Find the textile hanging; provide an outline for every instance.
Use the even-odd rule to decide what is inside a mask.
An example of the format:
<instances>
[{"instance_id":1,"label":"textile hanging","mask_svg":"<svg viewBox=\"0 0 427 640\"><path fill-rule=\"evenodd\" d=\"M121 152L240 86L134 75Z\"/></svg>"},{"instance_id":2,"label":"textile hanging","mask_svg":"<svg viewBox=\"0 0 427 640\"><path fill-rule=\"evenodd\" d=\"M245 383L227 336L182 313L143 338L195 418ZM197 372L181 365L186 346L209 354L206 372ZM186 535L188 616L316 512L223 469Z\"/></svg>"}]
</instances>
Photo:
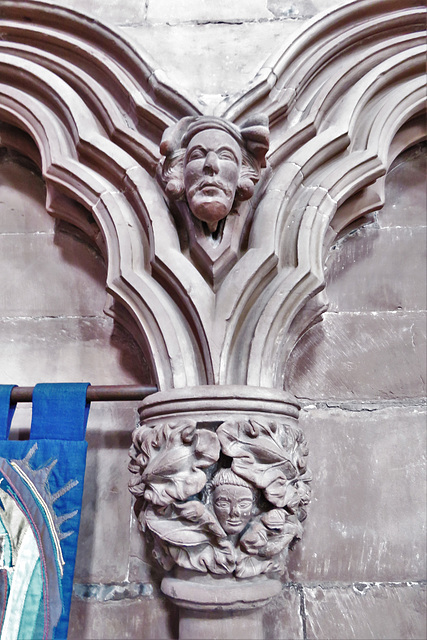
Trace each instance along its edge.
<instances>
[{"instance_id":1,"label":"textile hanging","mask_svg":"<svg viewBox=\"0 0 427 640\"><path fill-rule=\"evenodd\" d=\"M80 384L38 384L34 389L30 439L25 441L7 440L14 409L10 405L10 396L13 386L0 386L0 640L65 640L67 636L75 560L80 519L87 445L84 439L89 408L86 398L88 383Z\"/></svg>"}]
</instances>

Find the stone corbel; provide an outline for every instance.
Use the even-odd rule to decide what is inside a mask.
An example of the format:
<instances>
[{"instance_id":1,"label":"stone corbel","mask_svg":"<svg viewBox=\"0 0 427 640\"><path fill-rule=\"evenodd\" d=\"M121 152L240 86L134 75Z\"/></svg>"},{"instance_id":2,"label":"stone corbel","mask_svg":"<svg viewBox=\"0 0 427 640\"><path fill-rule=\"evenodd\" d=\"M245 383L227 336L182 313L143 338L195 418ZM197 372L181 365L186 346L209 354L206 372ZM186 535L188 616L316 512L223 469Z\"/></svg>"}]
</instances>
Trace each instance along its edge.
<instances>
[{"instance_id":1,"label":"stone corbel","mask_svg":"<svg viewBox=\"0 0 427 640\"><path fill-rule=\"evenodd\" d=\"M134 431L130 470L136 475L129 486L137 499L136 509L141 526L151 540L155 556L167 573L161 584L162 591L181 609L180 637L200 637L206 625L205 611L231 623L231 612L249 612L265 604L280 591L280 576L284 572L289 545L301 536L305 510L310 494L310 475L307 469L307 446L298 424L299 405L288 393L273 390L230 385L226 387L206 386L158 393L146 399L141 410L141 425ZM258 621L247 632L249 638L262 636ZM205 630L208 638L213 631L212 627Z\"/></svg>"}]
</instances>

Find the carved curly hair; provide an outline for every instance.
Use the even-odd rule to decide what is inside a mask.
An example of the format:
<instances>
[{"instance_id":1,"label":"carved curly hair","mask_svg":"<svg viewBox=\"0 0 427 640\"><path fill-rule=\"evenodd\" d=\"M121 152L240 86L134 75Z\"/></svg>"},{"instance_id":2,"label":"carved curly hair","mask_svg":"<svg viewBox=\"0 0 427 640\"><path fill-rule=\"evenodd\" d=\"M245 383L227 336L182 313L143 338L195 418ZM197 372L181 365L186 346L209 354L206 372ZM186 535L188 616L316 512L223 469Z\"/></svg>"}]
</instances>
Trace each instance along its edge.
<instances>
[{"instance_id":1,"label":"carved curly hair","mask_svg":"<svg viewBox=\"0 0 427 640\"><path fill-rule=\"evenodd\" d=\"M202 116L186 117L165 130L161 141L160 150L165 157L159 168L158 175L168 197L173 200L181 199L185 196L184 179L184 160L187 146L193 137L198 133L205 130L214 129L226 132L238 142L242 155L242 164L235 199L235 203L249 199L253 194L254 188L260 177L261 169L266 166L265 156L269 145L269 139L268 118L263 115L257 115L248 120L239 127L232 123L220 118Z\"/></svg>"}]
</instances>

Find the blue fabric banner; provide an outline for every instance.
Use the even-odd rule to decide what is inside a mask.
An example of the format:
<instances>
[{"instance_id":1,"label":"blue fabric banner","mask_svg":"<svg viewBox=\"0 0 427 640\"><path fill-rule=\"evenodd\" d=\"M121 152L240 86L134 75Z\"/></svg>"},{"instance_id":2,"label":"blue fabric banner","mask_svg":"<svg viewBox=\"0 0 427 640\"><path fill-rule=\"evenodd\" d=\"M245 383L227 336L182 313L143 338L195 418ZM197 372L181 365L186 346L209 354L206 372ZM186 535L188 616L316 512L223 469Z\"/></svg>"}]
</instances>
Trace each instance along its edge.
<instances>
[{"instance_id":1,"label":"blue fabric banner","mask_svg":"<svg viewBox=\"0 0 427 640\"><path fill-rule=\"evenodd\" d=\"M77 542L79 529L87 444L84 440L89 407L86 402L87 384L38 384L33 393L33 414L29 441L7 440L11 418L10 397L11 387L0 386L0 640L65 640L67 636Z\"/></svg>"},{"instance_id":2,"label":"blue fabric banner","mask_svg":"<svg viewBox=\"0 0 427 640\"><path fill-rule=\"evenodd\" d=\"M15 410L15 406L11 406L10 402L10 398L11 392L15 385L0 385L0 440L8 438L12 419Z\"/></svg>"}]
</instances>

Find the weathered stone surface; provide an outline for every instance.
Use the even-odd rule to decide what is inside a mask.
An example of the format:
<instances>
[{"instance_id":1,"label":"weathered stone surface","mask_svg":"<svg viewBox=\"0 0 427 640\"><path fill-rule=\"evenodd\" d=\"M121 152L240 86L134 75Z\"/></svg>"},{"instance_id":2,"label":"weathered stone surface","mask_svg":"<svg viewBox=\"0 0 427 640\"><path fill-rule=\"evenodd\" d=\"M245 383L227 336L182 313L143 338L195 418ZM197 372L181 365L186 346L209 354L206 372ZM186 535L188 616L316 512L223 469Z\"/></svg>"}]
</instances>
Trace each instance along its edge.
<instances>
[{"instance_id":1,"label":"weathered stone surface","mask_svg":"<svg viewBox=\"0 0 427 640\"><path fill-rule=\"evenodd\" d=\"M83 503L75 575L75 581L84 583L97 582L119 582L127 579L129 562L131 498L127 487L128 478L127 465L131 425L136 421L136 403L124 403L120 407L115 403L92 403L87 433L88 451L83 499ZM129 425L129 431L123 430L123 425Z\"/></svg>"},{"instance_id":2,"label":"weathered stone surface","mask_svg":"<svg viewBox=\"0 0 427 640\"><path fill-rule=\"evenodd\" d=\"M391 227L414 227L425 226L427 222L426 164L427 160L425 143L410 148L396 159L389 171L386 178L386 199L384 207L377 215L378 223L381 228Z\"/></svg>"},{"instance_id":3,"label":"weathered stone surface","mask_svg":"<svg viewBox=\"0 0 427 640\"><path fill-rule=\"evenodd\" d=\"M102 261L89 246L63 233L53 234L36 234L27 235L0 235L0 270L10 273L10 278L2 278L0 286L0 306L3 317L15 317L23 315L22 300L25 299L25 315L33 317L71 315L100 315L106 300L105 287L105 267Z\"/></svg>"},{"instance_id":4,"label":"weathered stone surface","mask_svg":"<svg viewBox=\"0 0 427 640\"><path fill-rule=\"evenodd\" d=\"M349 234L333 247L328 256L326 278L328 300L332 311L426 310L426 164L425 145L419 144L404 153L394 162L386 178L386 199L384 207L377 215L375 224L371 224Z\"/></svg>"},{"instance_id":5,"label":"weathered stone surface","mask_svg":"<svg viewBox=\"0 0 427 640\"><path fill-rule=\"evenodd\" d=\"M133 600L122 600L115 602L104 602L84 601L74 597L71 605L70 623L68 636L69 640L104 640L120 638L122 640L150 640L154 639L173 640L178 637L177 622L177 616L171 605L164 599L160 597L152 598L137 598Z\"/></svg>"},{"instance_id":6,"label":"weathered stone surface","mask_svg":"<svg viewBox=\"0 0 427 640\"><path fill-rule=\"evenodd\" d=\"M22 317L60 316L71 315L76 316L101 315L106 300L105 287L106 269L102 259L90 246L63 230L54 231L55 220L47 215L45 205L45 187L41 178L28 169L13 161L6 161L0 164L0 271L9 277L0 279L0 315L5 318Z\"/></svg>"},{"instance_id":7,"label":"weathered stone surface","mask_svg":"<svg viewBox=\"0 0 427 640\"><path fill-rule=\"evenodd\" d=\"M202 638L221 638L221 640L234 640L240 637L246 640L263 640L264 635L259 611L246 612L234 611L230 613L219 610L217 612L207 611L199 612L188 610L180 611L179 638L195 639Z\"/></svg>"},{"instance_id":8,"label":"weathered stone surface","mask_svg":"<svg viewBox=\"0 0 427 640\"><path fill-rule=\"evenodd\" d=\"M425 342L425 317L423 312L407 313L403 312L387 313L372 312L368 313L326 313L322 322L309 330L297 344L289 360L288 365L286 388L300 398L321 399L386 399L423 397L425 393L426 365Z\"/></svg>"},{"instance_id":9,"label":"weathered stone surface","mask_svg":"<svg viewBox=\"0 0 427 640\"><path fill-rule=\"evenodd\" d=\"M321 587L310 588L304 587L307 634L308 640L371 640L423 640L426 636L426 592L425 587L410 583L406 585L380 584L374 585L361 584L347 587L325 589Z\"/></svg>"},{"instance_id":10,"label":"weathered stone surface","mask_svg":"<svg viewBox=\"0 0 427 640\"><path fill-rule=\"evenodd\" d=\"M272 14L267 8L267 0L249 0L244 3L231 4L226 0L219 0L213 4L207 0L189 0L186 2L175 2L171 4L168 0L158 0L148 3L147 20L153 23L159 23L177 24L189 21L221 23L219 22L267 19L272 18Z\"/></svg>"},{"instance_id":11,"label":"weathered stone surface","mask_svg":"<svg viewBox=\"0 0 427 640\"><path fill-rule=\"evenodd\" d=\"M153 588L151 584L147 583L125 581L121 583L111 583L107 584L99 583L78 583L74 582L73 587L73 593L76 598L83 600L91 599L100 602L107 602L125 600L150 596L153 594Z\"/></svg>"},{"instance_id":12,"label":"weathered stone surface","mask_svg":"<svg viewBox=\"0 0 427 640\"><path fill-rule=\"evenodd\" d=\"M281 593L265 606L262 613L265 638L303 640L304 636L303 631L303 621L300 612L300 595L296 588L284 586Z\"/></svg>"},{"instance_id":13,"label":"weathered stone surface","mask_svg":"<svg viewBox=\"0 0 427 640\"><path fill-rule=\"evenodd\" d=\"M329 310L343 312L351 310L360 312L367 311L402 310L409 311L426 309L426 253L427 249L426 228L397 227L382 229L367 226L349 236L331 252L327 265L327 292L329 303Z\"/></svg>"},{"instance_id":14,"label":"weathered stone surface","mask_svg":"<svg viewBox=\"0 0 427 640\"><path fill-rule=\"evenodd\" d=\"M18 233L53 232L55 222L53 218L47 215L45 205L45 185L41 178L28 169L15 162L5 161L0 164L0 234ZM15 238L16 242L21 239Z\"/></svg>"},{"instance_id":15,"label":"weathered stone surface","mask_svg":"<svg viewBox=\"0 0 427 640\"><path fill-rule=\"evenodd\" d=\"M107 318L42 318L34 321L26 318L0 321L0 359L3 382L27 386L31 386L39 382L73 382L88 381L94 384L135 384L142 380L148 380L146 365L134 341L121 329L114 327L114 322Z\"/></svg>"},{"instance_id":16,"label":"weathered stone surface","mask_svg":"<svg viewBox=\"0 0 427 640\"><path fill-rule=\"evenodd\" d=\"M301 421L310 449L310 469L313 475L312 489L313 493L302 540L296 544L289 556L290 579L298 582L313 581L382 581L421 580L425 577L425 480L426 418L423 407L406 407L386 408L369 411L369 406L364 410L355 411L336 409L310 409L302 412Z\"/></svg>"},{"instance_id":17,"label":"weathered stone surface","mask_svg":"<svg viewBox=\"0 0 427 640\"><path fill-rule=\"evenodd\" d=\"M98 447L89 446L85 479L81 520L75 575L75 580L79 582L119 582L125 580L128 571L129 547L129 525L131 502L127 488L126 477L127 452L110 447L99 447L100 443L98 438ZM88 439L90 444L93 439L90 435Z\"/></svg>"},{"instance_id":18,"label":"weathered stone surface","mask_svg":"<svg viewBox=\"0 0 427 640\"><path fill-rule=\"evenodd\" d=\"M178 24L189 21L236 22L247 21L284 19L288 18L300 22L307 20L322 11L344 4L336 0L302 0L298 2L286 0L252 0L230 4L223 0L214 4L206 0L201 1L191 0L175 1L171 3L166 0L147 0L137 3L133 0L110 0L107 12L104 5L95 0L45 0L45 2L59 6L73 9L94 17L110 24L118 25L125 24L138 24L147 20L156 25L159 23Z\"/></svg>"},{"instance_id":19,"label":"weathered stone surface","mask_svg":"<svg viewBox=\"0 0 427 640\"><path fill-rule=\"evenodd\" d=\"M285 0L267 0L267 7L277 19L290 18L297 20L306 20L313 17L317 13L324 10L337 7L339 3L333 0L306 0L290 2Z\"/></svg>"},{"instance_id":20,"label":"weathered stone surface","mask_svg":"<svg viewBox=\"0 0 427 640\"><path fill-rule=\"evenodd\" d=\"M156 63L173 83L207 103L219 101L224 95L238 93L251 81L266 59L298 28L299 24L292 20L245 23L237 25L229 24L209 24L203 25L187 24L172 26L160 25L153 29L151 25L126 27L121 27L120 31L138 48L143 48L148 51ZM222 50L221 65L217 64L216 52ZM186 71L191 67L191 75Z\"/></svg>"}]
</instances>

